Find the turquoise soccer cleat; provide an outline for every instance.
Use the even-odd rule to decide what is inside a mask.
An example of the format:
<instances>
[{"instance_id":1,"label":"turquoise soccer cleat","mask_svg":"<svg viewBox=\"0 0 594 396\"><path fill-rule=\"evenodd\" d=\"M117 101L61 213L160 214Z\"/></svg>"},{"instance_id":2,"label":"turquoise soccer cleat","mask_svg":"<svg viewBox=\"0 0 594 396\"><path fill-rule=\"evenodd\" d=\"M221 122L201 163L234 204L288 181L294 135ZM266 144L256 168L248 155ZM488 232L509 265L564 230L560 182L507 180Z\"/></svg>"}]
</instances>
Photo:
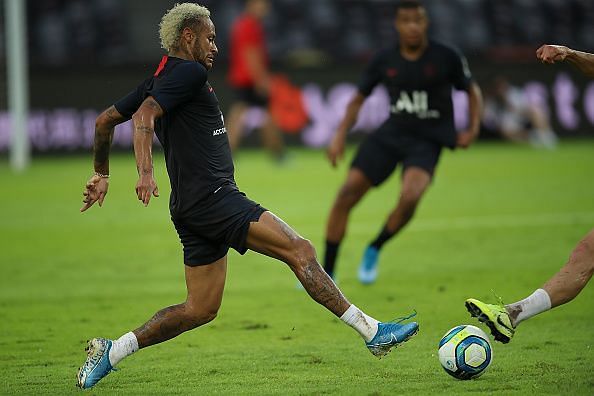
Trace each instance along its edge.
<instances>
[{"instance_id":1,"label":"turquoise soccer cleat","mask_svg":"<svg viewBox=\"0 0 594 396\"><path fill-rule=\"evenodd\" d=\"M107 339L99 338L94 338L89 341L86 349L87 353L87 358L85 362L78 372L77 379L77 386L83 389L87 389L92 387L103 378L115 369L111 364L109 360L109 352L112 346L112 341Z\"/></svg>"},{"instance_id":2,"label":"turquoise soccer cleat","mask_svg":"<svg viewBox=\"0 0 594 396\"><path fill-rule=\"evenodd\" d=\"M409 316L401 319L400 319L395 322L380 322L378 325L378 330L373 339L366 343L367 347L372 354L380 359L384 356L389 353L392 348L400 346L402 344L418 333L419 327L418 323L414 322L399 324L403 321L416 315L416 312Z\"/></svg>"},{"instance_id":3,"label":"turquoise soccer cleat","mask_svg":"<svg viewBox=\"0 0 594 396\"><path fill-rule=\"evenodd\" d=\"M369 284L374 283L377 277L377 267L379 254L379 250L374 247L370 246L365 250L358 272L358 277L361 283L365 284Z\"/></svg>"}]
</instances>

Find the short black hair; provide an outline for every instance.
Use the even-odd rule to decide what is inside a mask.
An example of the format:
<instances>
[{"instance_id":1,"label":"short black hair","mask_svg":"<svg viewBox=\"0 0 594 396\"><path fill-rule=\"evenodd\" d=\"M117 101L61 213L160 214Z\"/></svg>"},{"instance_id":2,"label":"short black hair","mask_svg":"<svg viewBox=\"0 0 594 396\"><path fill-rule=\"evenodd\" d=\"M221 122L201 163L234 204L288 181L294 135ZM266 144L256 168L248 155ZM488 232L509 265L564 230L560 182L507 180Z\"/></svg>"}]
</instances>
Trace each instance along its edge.
<instances>
[{"instance_id":1,"label":"short black hair","mask_svg":"<svg viewBox=\"0 0 594 396\"><path fill-rule=\"evenodd\" d=\"M421 1L417 0L401 0L396 4L395 13L397 15L399 11L399 10L404 9L425 8Z\"/></svg>"}]
</instances>

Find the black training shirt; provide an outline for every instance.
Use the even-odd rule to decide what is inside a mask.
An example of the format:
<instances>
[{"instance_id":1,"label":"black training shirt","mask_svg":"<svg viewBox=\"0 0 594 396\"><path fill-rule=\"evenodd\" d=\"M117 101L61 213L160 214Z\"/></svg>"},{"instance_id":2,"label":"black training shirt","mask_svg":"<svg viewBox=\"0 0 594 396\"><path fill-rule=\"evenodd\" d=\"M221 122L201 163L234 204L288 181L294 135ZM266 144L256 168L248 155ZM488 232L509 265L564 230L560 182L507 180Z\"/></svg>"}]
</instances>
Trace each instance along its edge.
<instances>
[{"instance_id":1,"label":"black training shirt","mask_svg":"<svg viewBox=\"0 0 594 396\"><path fill-rule=\"evenodd\" d=\"M402 57L399 45L380 51L372 60L367 67L358 86L359 92L367 97L376 85L381 83L385 85L390 95L390 116L388 120L395 128L381 128L382 133L375 133L374 137L385 143L393 143L397 136L403 134L429 139L445 146L454 147L456 143L456 133L454 125L453 108L451 96L453 87L459 90L468 90L471 83L471 76L465 58L453 49L430 39L428 46L419 59L411 62Z\"/></svg>"},{"instance_id":2,"label":"black training shirt","mask_svg":"<svg viewBox=\"0 0 594 396\"><path fill-rule=\"evenodd\" d=\"M216 95L207 80L207 70L201 63L165 56L154 76L146 80L113 106L124 116L131 117L147 96L151 96L156 100L164 111L164 115L156 121L155 132L163 147L171 186L170 210L173 217L182 216L192 210L199 209L199 203L226 183L235 186L234 169L223 117Z\"/></svg>"}]
</instances>

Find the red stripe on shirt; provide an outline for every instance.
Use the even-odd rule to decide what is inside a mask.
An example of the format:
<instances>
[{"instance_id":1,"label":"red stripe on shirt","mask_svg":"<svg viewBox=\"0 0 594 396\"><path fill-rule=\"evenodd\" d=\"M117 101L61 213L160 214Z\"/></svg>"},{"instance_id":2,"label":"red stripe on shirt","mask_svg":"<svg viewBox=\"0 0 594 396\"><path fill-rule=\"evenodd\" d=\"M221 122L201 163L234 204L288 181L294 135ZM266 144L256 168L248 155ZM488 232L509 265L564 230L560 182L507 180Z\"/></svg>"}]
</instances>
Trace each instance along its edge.
<instances>
[{"instance_id":1,"label":"red stripe on shirt","mask_svg":"<svg viewBox=\"0 0 594 396\"><path fill-rule=\"evenodd\" d=\"M168 60L168 56L166 55L162 57L162 60L161 60L159 65L154 74L154 77L157 77L164 68Z\"/></svg>"}]
</instances>

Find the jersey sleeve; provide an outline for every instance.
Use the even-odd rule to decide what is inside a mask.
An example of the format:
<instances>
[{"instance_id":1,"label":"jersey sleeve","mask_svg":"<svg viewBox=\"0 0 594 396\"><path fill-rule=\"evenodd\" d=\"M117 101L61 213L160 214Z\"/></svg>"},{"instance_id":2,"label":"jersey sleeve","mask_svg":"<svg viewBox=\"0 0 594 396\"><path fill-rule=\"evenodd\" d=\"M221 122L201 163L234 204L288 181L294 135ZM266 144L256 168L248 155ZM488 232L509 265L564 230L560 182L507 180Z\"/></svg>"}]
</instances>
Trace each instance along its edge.
<instances>
[{"instance_id":1,"label":"jersey sleeve","mask_svg":"<svg viewBox=\"0 0 594 396\"><path fill-rule=\"evenodd\" d=\"M131 118L132 116L138 109L144 100L145 98L145 94L148 88L148 86L152 78L148 78L148 79L142 82L138 87L116 102L114 106L121 115L126 118Z\"/></svg>"},{"instance_id":2,"label":"jersey sleeve","mask_svg":"<svg viewBox=\"0 0 594 396\"><path fill-rule=\"evenodd\" d=\"M466 59L463 55L456 51L452 51L453 64L452 77L452 83L455 88L459 90L469 90L472 80L472 76Z\"/></svg>"},{"instance_id":3,"label":"jersey sleeve","mask_svg":"<svg viewBox=\"0 0 594 396\"><path fill-rule=\"evenodd\" d=\"M383 53L381 52L376 54L369 64L367 66L362 76L358 85L358 89L360 93L364 96L368 96L372 91L375 86L380 82L382 77L381 70L381 66L383 58Z\"/></svg>"},{"instance_id":4,"label":"jersey sleeve","mask_svg":"<svg viewBox=\"0 0 594 396\"><path fill-rule=\"evenodd\" d=\"M186 63L177 65L171 72L159 78L156 78L152 88L147 91L147 97L152 96L162 108L164 112L168 112L180 105L190 100L195 94L207 81L207 72L203 65L197 63Z\"/></svg>"}]
</instances>

